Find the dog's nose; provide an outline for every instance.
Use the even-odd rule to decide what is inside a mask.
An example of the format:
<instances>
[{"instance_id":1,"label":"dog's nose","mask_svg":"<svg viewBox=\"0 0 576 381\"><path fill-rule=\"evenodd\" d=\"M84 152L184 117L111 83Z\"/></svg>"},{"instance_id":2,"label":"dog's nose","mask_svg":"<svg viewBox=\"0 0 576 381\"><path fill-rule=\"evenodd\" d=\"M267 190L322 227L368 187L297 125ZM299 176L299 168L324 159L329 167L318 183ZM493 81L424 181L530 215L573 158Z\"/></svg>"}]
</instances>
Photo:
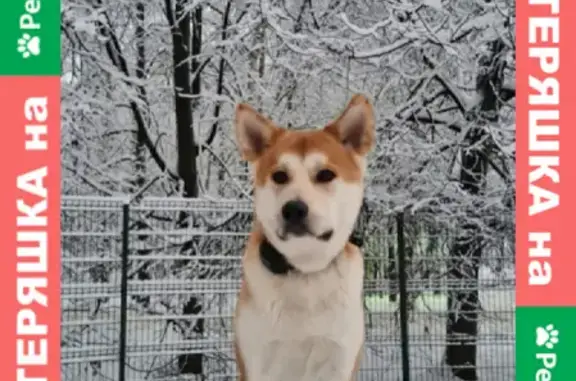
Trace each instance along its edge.
<instances>
[{"instance_id":1,"label":"dog's nose","mask_svg":"<svg viewBox=\"0 0 576 381\"><path fill-rule=\"evenodd\" d=\"M282 215L285 221L292 224L296 224L300 223L307 217L308 213L308 208L307 204L300 200L291 200L284 204L282 208Z\"/></svg>"}]
</instances>

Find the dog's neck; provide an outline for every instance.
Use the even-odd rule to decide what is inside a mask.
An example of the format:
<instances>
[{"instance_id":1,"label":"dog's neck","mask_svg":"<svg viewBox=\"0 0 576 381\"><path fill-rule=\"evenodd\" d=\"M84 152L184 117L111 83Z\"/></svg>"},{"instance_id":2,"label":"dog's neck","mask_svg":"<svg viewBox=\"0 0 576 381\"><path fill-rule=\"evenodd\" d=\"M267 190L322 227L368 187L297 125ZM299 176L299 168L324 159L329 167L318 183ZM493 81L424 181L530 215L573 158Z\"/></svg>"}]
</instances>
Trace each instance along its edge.
<instances>
[{"instance_id":1,"label":"dog's neck","mask_svg":"<svg viewBox=\"0 0 576 381\"><path fill-rule=\"evenodd\" d=\"M280 252L265 238L260 244L259 250L261 262L266 269L272 273L276 275L285 275L291 272L297 272L297 269L293 265L289 263L285 255Z\"/></svg>"},{"instance_id":2,"label":"dog's neck","mask_svg":"<svg viewBox=\"0 0 576 381\"><path fill-rule=\"evenodd\" d=\"M297 273L299 272L288 260L284 254L283 254L264 237L260 244L259 248L260 260L264 267L274 275L286 275L290 273ZM349 242L361 248L363 241L359 234L355 231L354 231L349 238L348 242Z\"/></svg>"}]
</instances>

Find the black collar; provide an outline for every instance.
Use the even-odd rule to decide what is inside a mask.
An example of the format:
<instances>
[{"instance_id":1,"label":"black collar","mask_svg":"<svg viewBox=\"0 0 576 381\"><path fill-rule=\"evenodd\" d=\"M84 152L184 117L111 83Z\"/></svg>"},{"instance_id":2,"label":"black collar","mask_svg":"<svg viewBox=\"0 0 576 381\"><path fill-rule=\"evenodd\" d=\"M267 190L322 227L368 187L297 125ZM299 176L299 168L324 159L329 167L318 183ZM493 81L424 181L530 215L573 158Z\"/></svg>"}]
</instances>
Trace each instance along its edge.
<instances>
[{"instance_id":1,"label":"black collar","mask_svg":"<svg viewBox=\"0 0 576 381\"><path fill-rule=\"evenodd\" d=\"M276 275L286 275L291 272L299 272L293 265L289 263L285 255L278 251L268 240L264 238L259 247L260 257L261 263L272 273ZM359 247L361 247L363 243L363 239L355 232L353 232L348 241Z\"/></svg>"},{"instance_id":2,"label":"black collar","mask_svg":"<svg viewBox=\"0 0 576 381\"><path fill-rule=\"evenodd\" d=\"M259 252L260 250L260 259L263 265L272 273L276 275L284 275L297 270L294 266L288 262L287 258L274 247L268 240L264 238L260 245Z\"/></svg>"}]
</instances>

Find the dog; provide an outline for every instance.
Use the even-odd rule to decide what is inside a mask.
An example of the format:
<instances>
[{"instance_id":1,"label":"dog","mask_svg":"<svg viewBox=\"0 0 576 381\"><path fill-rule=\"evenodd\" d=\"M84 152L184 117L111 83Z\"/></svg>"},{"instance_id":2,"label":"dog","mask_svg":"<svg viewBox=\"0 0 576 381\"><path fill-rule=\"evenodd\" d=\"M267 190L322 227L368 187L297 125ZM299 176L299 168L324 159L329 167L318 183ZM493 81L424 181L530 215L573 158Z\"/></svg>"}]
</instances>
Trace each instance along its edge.
<instances>
[{"instance_id":1,"label":"dog","mask_svg":"<svg viewBox=\"0 0 576 381\"><path fill-rule=\"evenodd\" d=\"M250 163L254 185L254 220L242 260L242 279L234 316L234 344L239 381L353 381L360 365L364 339L363 290L364 264L360 249L349 241L363 200L366 157L374 145L375 121L372 106L365 96L359 94L352 97L342 114L322 129L288 130L280 127L247 104L236 105L234 124L237 146L244 160Z\"/></svg>"}]
</instances>

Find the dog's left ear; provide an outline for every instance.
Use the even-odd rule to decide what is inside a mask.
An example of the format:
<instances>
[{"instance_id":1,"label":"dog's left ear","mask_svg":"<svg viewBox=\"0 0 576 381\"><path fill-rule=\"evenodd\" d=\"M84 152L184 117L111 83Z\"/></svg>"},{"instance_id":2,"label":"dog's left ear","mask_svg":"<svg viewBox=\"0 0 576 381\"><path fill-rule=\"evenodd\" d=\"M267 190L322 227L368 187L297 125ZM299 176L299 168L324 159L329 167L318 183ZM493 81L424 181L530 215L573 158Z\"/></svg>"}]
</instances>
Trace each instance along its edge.
<instances>
[{"instance_id":1,"label":"dog's left ear","mask_svg":"<svg viewBox=\"0 0 576 381\"><path fill-rule=\"evenodd\" d=\"M375 120L372 106L367 98L360 94L356 94L352 98L343 112L337 119L324 128L325 131L335 136L341 141L343 145L360 155L366 155L372 148L375 138Z\"/></svg>"}]
</instances>

